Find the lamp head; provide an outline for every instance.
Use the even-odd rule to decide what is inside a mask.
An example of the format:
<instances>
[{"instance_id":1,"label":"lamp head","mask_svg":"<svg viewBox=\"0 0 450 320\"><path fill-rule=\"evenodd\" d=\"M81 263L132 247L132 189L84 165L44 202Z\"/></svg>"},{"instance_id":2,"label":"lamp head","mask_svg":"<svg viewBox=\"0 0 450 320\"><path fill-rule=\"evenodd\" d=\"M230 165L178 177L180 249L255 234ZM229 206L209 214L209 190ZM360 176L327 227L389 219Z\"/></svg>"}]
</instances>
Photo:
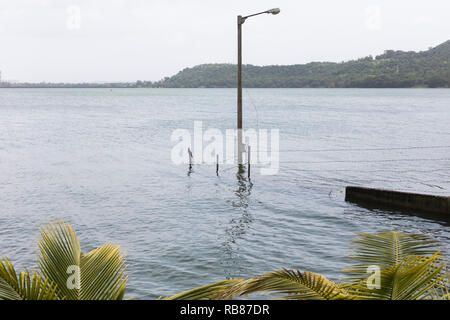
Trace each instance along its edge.
<instances>
[{"instance_id":1,"label":"lamp head","mask_svg":"<svg viewBox=\"0 0 450 320\"><path fill-rule=\"evenodd\" d=\"M274 15L275 15L279 14L281 10L278 8L273 8L275 9L271 9L266 12Z\"/></svg>"}]
</instances>

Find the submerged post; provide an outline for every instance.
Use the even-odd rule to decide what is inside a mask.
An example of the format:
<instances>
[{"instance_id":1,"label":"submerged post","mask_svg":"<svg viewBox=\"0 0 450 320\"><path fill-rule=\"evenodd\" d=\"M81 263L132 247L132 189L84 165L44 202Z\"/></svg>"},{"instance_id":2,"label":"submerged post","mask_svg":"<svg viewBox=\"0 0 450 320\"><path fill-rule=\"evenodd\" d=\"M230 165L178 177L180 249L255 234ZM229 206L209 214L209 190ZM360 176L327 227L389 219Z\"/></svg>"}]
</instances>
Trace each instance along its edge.
<instances>
[{"instance_id":1,"label":"submerged post","mask_svg":"<svg viewBox=\"0 0 450 320\"><path fill-rule=\"evenodd\" d=\"M188 148L189 160L189 169L192 169L193 161L193 157L192 152L190 148Z\"/></svg>"},{"instance_id":2,"label":"submerged post","mask_svg":"<svg viewBox=\"0 0 450 320\"><path fill-rule=\"evenodd\" d=\"M248 171L247 169L248 173L248 177L250 180L251 170L251 147L249 144L248 149Z\"/></svg>"},{"instance_id":3,"label":"submerged post","mask_svg":"<svg viewBox=\"0 0 450 320\"><path fill-rule=\"evenodd\" d=\"M218 177L219 173L219 156L217 153L216 158L216 174Z\"/></svg>"}]
</instances>

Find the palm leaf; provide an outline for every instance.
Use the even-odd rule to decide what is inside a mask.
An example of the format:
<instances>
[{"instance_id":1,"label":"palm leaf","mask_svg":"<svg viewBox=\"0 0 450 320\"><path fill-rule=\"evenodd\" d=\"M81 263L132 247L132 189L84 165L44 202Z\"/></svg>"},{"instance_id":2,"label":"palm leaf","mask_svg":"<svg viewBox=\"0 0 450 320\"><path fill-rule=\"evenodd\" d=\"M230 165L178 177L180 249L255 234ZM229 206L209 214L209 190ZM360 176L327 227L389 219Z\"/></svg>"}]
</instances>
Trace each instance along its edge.
<instances>
[{"instance_id":1,"label":"palm leaf","mask_svg":"<svg viewBox=\"0 0 450 320\"><path fill-rule=\"evenodd\" d=\"M170 297L165 298L164 300L195 300L222 299L221 297L233 286L243 281L243 279L230 279L232 280L227 280L214 283L196 288L174 295Z\"/></svg>"},{"instance_id":2,"label":"palm leaf","mask_svg":"<svg viewBox=\"0 0 450 320\"><path fill-rule=\"evenodd\" d=\"M346 293L346 291L336 284L319 274L310 272L295 270L288 270L284 269L269 272L261 276L249 279L232 287L224 296L232 297L236 295L246 295L263 292L270 294L282 294L281 299L310 300L328 300L349 298Z\"/></svg>"},{"instance_id":3,"label":"palm leaf","mask_svg":"<svg viewBox=\"0 0 450 320\"><path fill-rule=\"evenodd\" d=\"M81 251L80 243L74 231L70 225L59 221L51 223L45 227L41 228L42 240L37 243L40 251L38 263L43 275L58 285L58 296L71 300L98 300L123 299L125 293L127 280L125 261L125 257L119 252L119 246L108 244L102 246L86 254Z\"/></svg>"},{"instance_id":4,"label":"palm leaf","mask_svg":"<svg viewBox=\"0 0 450 320\"><path fill-rule=\"evenodd\" d=\"M360 233L359 237L355 238L351 244L353 254L347 257L351 261L355 264L343 270L351 281L356 280L360 280L367 277L367 268L372 265L376 265L381 269L385 269L396 266L411 255L427 255L435 253L438 249L439 245L438 241L431 239L427 235L402 233L391 231L382 231L375 234L370 234Z\"/></svg>"},{"instance_id":5,"label":"palm leaf","mask_svg":"<svg viewBox=\"0 0 450 320\"><path fill-rule=\"evenodd\" d=\"M11 262L7 258L2 258L0 261L0 300L54 300L58 299L56 292L56 285L49 282L35 272L31 276L28 270L17 274Z\"/></svg>"},{"instance_id":6,"label":"palm leaf","mask_svg":"<svg viewBox=\"0 0 450 320\"><path fill-rule=\"evenodd\" d=\"M450 285L449 274L447 270L446 271L445 276L444 276L442 281L429 291L429 295L430 299L437 300L450 300Z\"/></svg>"},{"instance_id":7,"label":"palm leaf","mask_svg":"<svg viewBox=\"0 0 450 320\"><path fill-rule=\"evenodd\" d=\"M376 289L375 288L369 289L364 280L354 284L348 289L350 293L361 299L392 300L408 300L431 299L430 291L435 291L447 276L443 271L446 264L438 253L436 253L430 257L424 256L411 256L405 259L396 265L380 271L380 288Z\"/></svg>"}]
</instances>

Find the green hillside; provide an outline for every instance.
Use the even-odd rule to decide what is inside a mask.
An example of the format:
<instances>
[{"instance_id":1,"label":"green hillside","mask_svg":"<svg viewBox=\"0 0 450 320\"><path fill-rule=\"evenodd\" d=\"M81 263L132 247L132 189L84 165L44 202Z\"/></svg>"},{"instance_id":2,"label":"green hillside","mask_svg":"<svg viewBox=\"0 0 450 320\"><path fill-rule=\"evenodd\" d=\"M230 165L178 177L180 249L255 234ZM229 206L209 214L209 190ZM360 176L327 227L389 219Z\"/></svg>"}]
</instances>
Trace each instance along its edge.
<instances>
[{"instance_id":1,"label":"green hillside","mask_svg":"<svg viewBox=\"0 0 450 320\"><path fill-rule=\"evenodd\" d=\"M368 88L372 87L377 88L390 87L397 88L420 87L450 87L450 40L426 51L418 52L410 51L410 52L387 50L384 54L374 57L367 57L342 63L322 62L313 62L308 64L283 66L279 65L267 66L262 66L247 65L243 66L243 86L250 88L291 88L310 87L349 88L353 87ZM236 86L236 65L228 64L203 64L191 68L187 68L175 75L156 82L140 82L137 86L178 88L196 88L200 87L215 88L231 88Z\"/></svg>"}]
</instances>

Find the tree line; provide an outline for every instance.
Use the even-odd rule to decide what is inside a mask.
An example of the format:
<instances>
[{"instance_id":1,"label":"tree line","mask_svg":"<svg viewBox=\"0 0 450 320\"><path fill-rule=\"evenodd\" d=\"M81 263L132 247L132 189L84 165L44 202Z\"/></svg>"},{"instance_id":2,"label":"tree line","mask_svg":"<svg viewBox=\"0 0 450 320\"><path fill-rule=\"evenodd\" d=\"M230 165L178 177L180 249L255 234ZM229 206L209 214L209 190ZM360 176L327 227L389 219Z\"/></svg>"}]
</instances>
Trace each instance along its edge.
<instances>
[{"instance_id":1,"label":"tree line","mask_svg":"<svg viewBox=\"0 0 450 320\"><path fill-rule=\"evenodd\" d=\"M249 88L409 88L413 87L444 88L450 88L450 40L439 45L422 52L386 50L383 54L374 57L370 56L341 63L327 62L314 62L306 64L261 66L249 65L243 65L243 86ZM1 82L0 87L63 88L202 88L232 88L236 87L237 66L233 64L203 64L190 68L186 68L175 75L155 82L139 80L135 82L107 83L16 83Z\"/></svg>"},{"instance_id":2,"label":"tree line","mask_svg":"<svg viewBox=\"0 0 450 320\"><path fill-rule=\"evenodd\" d=\"M250 88L357 88L399 88L422 87L450 87L450 40L440 45L423 52L409 52L389 50L375 57L370 56L359 59L341 63L323 62L313 62L308 64L283 66L279 65L265 66L243 65L243 86ZM187 68L172 77L167 77L157 82L143 82L142 86L169 88L231 88L236 87L236 80L237 66L232 64L203 64L191 68Z\"/></svg>"}]
</instances>

